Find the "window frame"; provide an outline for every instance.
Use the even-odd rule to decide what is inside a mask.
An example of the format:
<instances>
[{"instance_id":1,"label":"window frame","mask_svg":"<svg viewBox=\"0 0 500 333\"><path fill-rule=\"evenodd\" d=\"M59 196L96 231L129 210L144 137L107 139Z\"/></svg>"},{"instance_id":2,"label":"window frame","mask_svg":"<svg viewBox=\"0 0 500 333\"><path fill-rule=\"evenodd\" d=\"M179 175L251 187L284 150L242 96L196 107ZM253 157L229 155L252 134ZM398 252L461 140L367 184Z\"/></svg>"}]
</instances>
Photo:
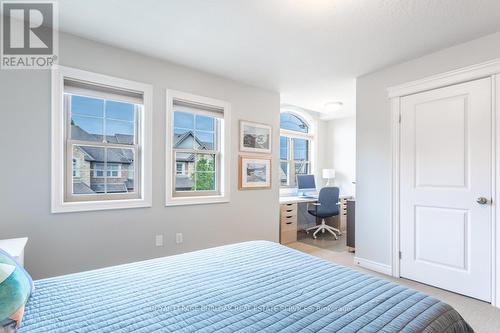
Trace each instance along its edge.
<instances>
[{"instance_id":1,"label":"window frame","mask_svg":"<svg viewBox=\"0 0 500 333\"><path fill-rule=\"evenodd\" d=\"M51 158L52 162L51 173L51 213L57 213L147 207L151 207L152 203L152 97L153 89L151 85L63 66L57 66L51 71L52 103ZM68 188L72 188L72 146L79 141L67 139L70 128L65 106L64 80L76 81L98 86L114 88L120 90L138 92L143 95L143 108L138 117L136 134L137 148L134 162L137 169L136 188L137 195L133 197L122 194L90 195L86 198L84 194L76 200L68 200ZM93 146L86 141L82 145ZM95 143L94 146L101 147L101 143ZM111 149L114 144L106 143ZM131 144L129 149L135 149ZM123 148L121 144L116 147Z\"/></svg>"},{"instance_id":2,"label":"window frame","mask_svg":"<svg viewBox=\"0 0 500 333\"><path fill-rule=\"evenodd\" d=\"M192 94L170 89L166 90L166 143L165 147L166 155L166 166L165 170L166 180L165 206L187 205L217 203L230 202L230 148L231 142L230 138L231 132L231 106L228 102L207 97ZM215 140L216 144L219 148L216 150L197 150L175 149L173 146L173 118L175 110L174 101L185 102L222 110L222 115L216 123L217 128L215 130L216 136ZM198 154L216 154L216 161L217 165L215 174L216 180L216 191L197 192L195 191L175 191L175 179L177 174L175 152L186 152Z\"/></svg>"},{"instance_id":3,"label":"window frame","mask_svg":"<svg viewBox=\"0 0 500 333\"><path fill-rule=\"evenodd\" d=\"M308 133L306 133L285 129L281 129L281 123L280 126L280 145L281 143L281 137L285 137L287 140L287 159L285 160L281 159L281 149L279 159L281 171L281 163L287 163L288 172L287 177L287 184L281 184L281 176L280 179L280 188L286 189L288 188L296 188L296 179L295 164L298 162L294 160L293 143L293 139L303 139L308 141L308 156L307 163L309 167L309 174L314 175L313 169L314 163L313 155L314 151L313 147L315 138L314 131L315 127L313 123L300 114L296 112L288 110L282 110L279 114L287 113L291 114L298 118L308 126Z\"/></svg>"}]
</instances>

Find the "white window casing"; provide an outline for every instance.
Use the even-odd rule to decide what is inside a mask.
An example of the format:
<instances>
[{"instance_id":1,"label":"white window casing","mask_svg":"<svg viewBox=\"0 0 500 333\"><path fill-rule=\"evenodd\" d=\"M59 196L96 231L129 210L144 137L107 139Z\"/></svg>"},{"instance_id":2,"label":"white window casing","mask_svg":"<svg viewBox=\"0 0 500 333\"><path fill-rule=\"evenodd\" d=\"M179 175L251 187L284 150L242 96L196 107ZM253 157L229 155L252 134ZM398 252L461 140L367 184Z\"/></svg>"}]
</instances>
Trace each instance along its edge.
<instances>
[{"instance_id":1,"label":"white window casing","mask_svg":"<svg viewBox=\"0 0 500 333\"><path fill-rule=\"evenodd\" d=\"M51 182L52 186L51 201L51 212L56 213L97 210L150 207L152 203L152 112L152 85L137 82L89 72L67 67L57 66L52 72L52 159ZM95 142L72 140L69 134L71 129L67 113L68 107L64 93L103 99L142 105L141 111L136 111L135 127L135 142L131 145L124 145L119 143ZM134 168L126 167L127 174L133 170L135 176L128 175L128 179L134 179L134 193L118 193L79 195L72 195L72 180L73 172L72 149L76 145L110 149L116 148L133 150L134 156ZM118 178L122 176L122 166L118 166L117 170L113 167L108 170L109 178Z\"/></svg>"}]
</instances>

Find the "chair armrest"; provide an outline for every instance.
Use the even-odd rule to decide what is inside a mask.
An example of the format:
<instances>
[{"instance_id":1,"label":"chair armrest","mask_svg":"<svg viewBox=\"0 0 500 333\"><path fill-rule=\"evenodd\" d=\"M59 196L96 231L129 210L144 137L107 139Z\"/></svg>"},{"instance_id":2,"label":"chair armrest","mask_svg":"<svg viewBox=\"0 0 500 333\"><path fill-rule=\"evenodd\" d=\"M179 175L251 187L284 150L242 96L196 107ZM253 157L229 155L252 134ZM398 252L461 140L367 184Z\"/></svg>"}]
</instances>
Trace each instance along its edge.
<instances>
[{"instance_id":1,"label":"chair armrest","mask_svg":"<svg viewBox=\"0 0 500 333\"><path fill-rule=\"evenodd\" d=\"M316 208L322 204L318 202L308 202L307 205L306 210L310 211L309 210L310 205L316 206L315 207L315 209L318 209Z\"/></svg>"}]
</instances>

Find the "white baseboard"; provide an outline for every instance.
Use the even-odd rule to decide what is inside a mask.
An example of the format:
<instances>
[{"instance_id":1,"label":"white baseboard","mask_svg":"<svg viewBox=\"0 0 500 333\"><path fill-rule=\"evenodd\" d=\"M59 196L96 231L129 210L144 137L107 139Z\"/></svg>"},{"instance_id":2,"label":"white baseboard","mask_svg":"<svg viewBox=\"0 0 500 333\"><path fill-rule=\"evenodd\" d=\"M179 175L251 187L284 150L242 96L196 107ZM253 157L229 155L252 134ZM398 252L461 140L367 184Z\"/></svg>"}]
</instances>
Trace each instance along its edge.
<instances>
[{"instance_id":1,"label":"white baseboard","mask_svg":"<svg viewBox=\"0 0 500 333\"><path fill-rule=\"evenodd\" d=\"M355 256L354 261L355 264L367 269L375 271L379 273L385 274L391 276L392 276L392 267L389 265L383 264L366 259L356 257Z\"/></svg>"}]
</instances>

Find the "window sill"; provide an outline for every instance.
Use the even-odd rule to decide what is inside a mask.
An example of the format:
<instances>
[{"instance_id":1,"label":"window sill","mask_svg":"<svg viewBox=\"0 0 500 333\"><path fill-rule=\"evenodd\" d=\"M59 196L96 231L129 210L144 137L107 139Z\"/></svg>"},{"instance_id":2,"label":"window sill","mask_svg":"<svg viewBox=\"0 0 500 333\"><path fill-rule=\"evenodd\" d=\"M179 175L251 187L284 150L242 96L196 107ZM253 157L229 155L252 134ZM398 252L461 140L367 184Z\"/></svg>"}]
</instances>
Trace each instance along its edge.
<instances>
[{"instance_id":1,"label":"window sill","mask_svg":"<svg viewBox=\"0 0 500 333\"><path fill-rule=\"evenodd\" d=\"M229 196L216 195L218 196L188 197L171 197L166 200L165 206L172 206L193 205L215 204L220 203L226 203L230 202Z\"/></svg>"},{"instance_id":2,"label":"window sill","mask_svg":"<svg viewBox=\"0 0 500 333\"><path fill-rule=\"evenodd\" d=\"M117 209L142 208L147 208L152 206L152 203L150 201L143 199L128 199L124 200L95 201L75 202L66 202L59 204L53 205L51 212L56 213L81 212L88 211L114 210Z\"/></svg>"}]
</instances>

